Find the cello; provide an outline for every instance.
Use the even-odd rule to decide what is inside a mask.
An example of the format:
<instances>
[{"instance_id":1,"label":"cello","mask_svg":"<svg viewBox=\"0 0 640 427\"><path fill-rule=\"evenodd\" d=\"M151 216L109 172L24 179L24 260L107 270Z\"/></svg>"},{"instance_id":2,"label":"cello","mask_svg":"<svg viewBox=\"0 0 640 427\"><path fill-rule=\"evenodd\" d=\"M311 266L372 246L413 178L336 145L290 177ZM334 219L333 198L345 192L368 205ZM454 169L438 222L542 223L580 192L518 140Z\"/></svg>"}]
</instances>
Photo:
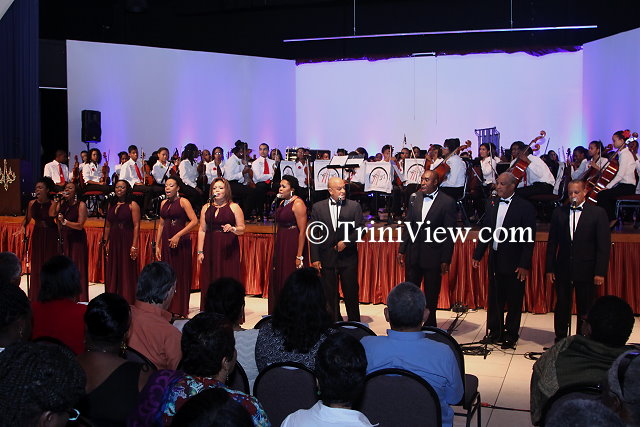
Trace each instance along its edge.
<instances>
[{"instance_id":1,"label":"cello","mask_svg":"<svg viewBox=\"0 0 640 427\"><path fill-rule=\"evenodd\" d=\"M619 151L627 145L624 144L614 152L609 158L608 162L598 171L592 174L590 178L585 181L585 189L587 193L585 201L596 206L598 194L605 189L609 182L617 175L619 168L619 163L616 157Z\"/></svg>"},{"instance_id":2,"label":"cello","mask_svg":"<svg viewBox=\"0 0 640 427\"><path fill-rule=\"evenodd\" d=\"M526 170L531 162L527 157L529 149L532 153L540 149L540 145L535 143L539 140L546 137L546 131L542 130L538 136L532 140L529 144L520 155L516 161L507 171L514 175L517 180L517 186L526 174Z\"/></svg>"},{"instance_id":3,"label":"cello","mask_svg":"<svg viewBox=\"0 0 640 427\"><path fill-rule=\"evenodd\" d=\"M438 175L440 184L445 178L451 169L450 167L446 162L449 158L463 150L468 149L471 145L471 141L467 140L464 145L461 145L447 155L439 165L432 170Z\"/></svg>"}]
</instances>

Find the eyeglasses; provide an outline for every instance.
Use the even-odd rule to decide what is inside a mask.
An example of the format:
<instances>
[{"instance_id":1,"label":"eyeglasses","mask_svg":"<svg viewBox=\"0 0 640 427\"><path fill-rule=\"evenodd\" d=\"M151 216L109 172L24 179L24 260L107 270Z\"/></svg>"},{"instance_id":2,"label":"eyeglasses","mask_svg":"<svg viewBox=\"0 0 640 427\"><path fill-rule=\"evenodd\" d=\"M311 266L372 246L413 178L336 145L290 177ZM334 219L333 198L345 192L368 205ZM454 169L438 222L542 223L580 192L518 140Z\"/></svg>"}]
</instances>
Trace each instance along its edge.
<instances>
[{"instance_id":1,"label":"eyeglasses","mask_svg":"<svg viewBox=\"0 0 640 427\"><path fill-rule=\"evenodd\" d=\"M80 413L77 409L72 408L66 411L69 415L69 421L75 421L79 419Z\"/></svg>"},{"instance_id":2,"label":"eyeglasses","mask_svg":"<svg viewBox=\"0 0 640 427\"><path fill-rule=\"evenodd\" d=\"M626 354L620 363L618 369L618 381L620 386L620 390L622 395L621 397L624 397L624 388L625 376L628 369L631 364L634 360L640 353L638 352L632 352L627 354Z\"/></svg>"}]
</instances>

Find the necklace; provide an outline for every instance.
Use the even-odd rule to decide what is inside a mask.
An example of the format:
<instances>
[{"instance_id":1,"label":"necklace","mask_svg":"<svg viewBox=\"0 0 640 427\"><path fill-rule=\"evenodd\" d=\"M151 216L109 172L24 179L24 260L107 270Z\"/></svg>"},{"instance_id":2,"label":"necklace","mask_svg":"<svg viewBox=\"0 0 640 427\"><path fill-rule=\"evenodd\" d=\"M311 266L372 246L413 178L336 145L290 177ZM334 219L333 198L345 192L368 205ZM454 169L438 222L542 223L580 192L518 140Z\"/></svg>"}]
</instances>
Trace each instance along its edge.
<instances>
[{"instance_id":1,"label":"necklace","mask_svg":"<svg viewBox=\"0 0 640 427\"><path fill-rule=\"evenodd\" d=\"M286 206L287 205L294 200L295 196L290 198L286 200L285 199L283 206Z\"/></svg>"}]
</instances>

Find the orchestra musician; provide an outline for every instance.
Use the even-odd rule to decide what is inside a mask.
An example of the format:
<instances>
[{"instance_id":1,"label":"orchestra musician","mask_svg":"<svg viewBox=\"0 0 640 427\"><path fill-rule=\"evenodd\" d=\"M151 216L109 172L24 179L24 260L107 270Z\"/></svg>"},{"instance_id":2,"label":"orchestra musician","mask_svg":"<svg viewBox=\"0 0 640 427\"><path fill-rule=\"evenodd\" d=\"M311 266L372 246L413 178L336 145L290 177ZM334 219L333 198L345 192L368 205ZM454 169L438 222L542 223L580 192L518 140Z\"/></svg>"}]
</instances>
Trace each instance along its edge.
<instances>
[{"instance_id":1,"label":"orchestra musician","mask_svg":"<svg viewBox=\"0 0 640 427\"><path fill-rule=\"evenodd\" d=\"M207 182L209 185L209 191L207 194L211 194L210 187L215 178L224 177L224 151L220 146L216 146L213 150L212 160L206 164L205 172L207 177Z\"/></svg>"},{"instance_id":2,"label":"orchestra musician","mask_svg":"<svg viewBox=\"0 0 640 427\"><path fill-rule=\"evenodd\" d=\"M69 180L69 170L67 164L68 160L67 153L64 151L59 149L55 151L55 159L44 166L44 171L43 176L51 178L54 184L53 191L59 192L64 190L64 186Z\"/></svg>"},{"instance_id":3,"label":"orchestra musician","mask_svg":"<svg viewBox=\"0 0 640 427\"><path fill-rule=\"evenodd\" d=\"M120 170L120 179L128 182L132 188L133 193L134 192L142 193L143 199L142 209L145 214L149 210L153 187L145 185L143 167L144 167L143 163L138 154L138 149L136 145L130 145L128 148L128 152L129 160L123 164Z\"/></svg>"},{"instance_id":4,"label":"orchestra musician","mask_svg":"<svg viewBox=\"0 0 640 427\"><path fill-rule=\"evenodd\" d=\"M247 164L246 157L247 143L237 140L233 149L231 150L232 154L224 163L224 171L223 175L229 183L232 195L242 209L245 218L249 218L253 207L253 189L248 184L251 167Z\"/></svg>"},{"instance_id":5,"label":"orchestra musician","mask_svg":"<svg viewBox=\"0 0 640 427\"><path fill-rule=\"evenodd\" d=\"M178 168L179 175L182 182L180 186L180 191L189 201L194 210L199 210L202 203L201 202L204 193L201 189L197 187L198 171L198 164L196 159L200 154L197 146L192 143L188 143L184 147Z\"/></svg>"},{"instance_id":6,"label":"orchestra musician","mask_svg":"<svg viewBox=\"0 0 640 427\"><path fill-rule=\"evenodd\" d=\"M387 199L387 211L390 217L390 221L400 217L402 213L403 190L403 186L405 179L400 165L393 156L393 146L387 144L382 147L381 151L383 156L383 161L391 163L391 176L392 188L391 197Z\"/></svg>"},{"instance_id":7,"label":"orchestra musician","mask_svg":"<svg viewBox=\"0 0 640 427\"><path fill-rule=\"evenodd\" d=\"M571 166L571 180L579 179L584 175L589 166L589 162L587 158L588 154L588 150L581 146L576 146L573 151L573 161L570 166Z\"/></svg>"},{"instance_id":8,"label":"orchestra musician","mask_svg":"<svg viewBox=\"0 0 640 427\"><path fill-rule=\"evenodd\" d=\"M160 147L157 151L158 160L154 164L151 170L151 174L154 181L152 192L155 198L165 193L164 186L167 179L171 176L171 172L170 172L172 165L169 161L169 150L165 147Z\"/></svg>"},{"instance_id":9,"label":"orchestra musician","mask_svg":"<svg viewBox=\"0 0 640 427\"><path fill-rule=\"evenodd\" d=\"M598 140L590 141L588 153L590 160L588 164L588 168L595 168L596 170L600 170L605 167L608 162L608 158L606 156L606 151L602 142Z\"/></svg>"},{"instance_id":10,"label":"orchestra musician","mask_svg":"<svg viewBox=\"0 0 640 427\"><path fill-rule=\"evenodd\" d=\"M259 145L259 157L252 162L253 180L256 186L254 190L255 204L256 213L258 221L261 222L265 215L264 209L267 193L271 189L272 179L273 181L276 166L276 162L273 160L268 158L269 150L268 144L264 143ZM271 200L266 201L271 203Z\"/></svg>"},{"instance_id":11,"label":"orchestra musician","mask_svg":"<svg viewBox=\"0 0 640 427\"><path fill-rule=\"evenodd\" d=\"M466 164L458 154L453 152L460 146L460 142L459 138L449 138L444 141L442 150L442 154L445 158L449 156L445 163L450 167L450 170L443 181L440 185L440 190L451 197L455 200L461 199L464 193L464 186L466 178ZM432 165L431 168L435 169L438 165Z\"/></svg>"},{"instance_id":12,"label":"orchestra musician","mask_svg":"<svg viewBox=\"0 0 640 427\"><path fill-rule=\"evenodd\" d=\"M102 153L96 148L92 148L89 152L88 161L82 165L82 177L84 181L84 192L93 191L99 191L105 194L109 192L108 179L109 179L108 170L106 175L104 174L101 166L102 160Z\"/></svg>"},{"instance_id":13,"label":"orchestra musician","mask_svg":"<svg viewBox=\"0 0 640 427\"><path fill-rule=\"evenodd\" d=\"M294 168L294 175L298 180L301 193L298 195L304 200L309 199L310 195L311 182L310 171L309 167L308 156L305 152L305 149L300 147L296 151L296 160Z\"/></svg>"},{"instance_id":14,"label":"orchestra musician","mask_svg":"<svg viewBox=\"0 0 640 427\"><path fill-rule=\"evenodd\" d=\"M111 182L115 184L116 181L120 179L120 172L123 164L127 162L129 159L128 153L126 151L122 151L118 153L118 157L119 161L114 168L114 172L111 178Z\"/></svg>"},{"instance_id":15,"label":"orchestra musician","mask_svg":"<svg viewBox=\"0 0 640 427\"><path fill-rule=\"evenodd\" d=\"M553 194L554 187L556 180L548 166L538 157L532 154L529 148L521 141L516 141L511 146L511 151L513 159L510 166L513 166L520 158L529 162L523 178L518 184L516 192L520 197L527 199L533 195L544 194Z\"/></svg>"}]
</instances>

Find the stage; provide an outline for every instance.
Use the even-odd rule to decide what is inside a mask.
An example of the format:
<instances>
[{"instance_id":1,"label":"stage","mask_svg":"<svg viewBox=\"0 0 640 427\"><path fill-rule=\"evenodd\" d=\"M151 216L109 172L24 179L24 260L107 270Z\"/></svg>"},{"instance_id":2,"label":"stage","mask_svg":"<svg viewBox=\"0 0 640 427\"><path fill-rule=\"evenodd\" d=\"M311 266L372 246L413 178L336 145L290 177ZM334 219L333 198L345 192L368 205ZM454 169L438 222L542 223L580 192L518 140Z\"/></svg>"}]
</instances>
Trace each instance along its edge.
<instances>
[{"instance_id":1,"label":"stage","mask_svg":"<svg viewBox=\"0 0 640 427\"><path fill-rule=\"evenodd\" d=\"M486 256L478 270L471 268L471 258L474 247L474 230L464 243L456 242L449 274L443 276L438 308L449 309L454 303L459 302L472 308L486 307L487 267ZM359 244L359 278L361 303L384 303L391 288L404 279L404 269L396 261L398 246L397 242L381 243L367 241ZM640 250L640 232L626 226L623 231L612 233L611 256L607 280L599 293L616 295L628 301L635 313L640 313L640 265L637 254ZM273 225L267 223L247 224L245 235L240 236L242 275L248 295L267 295L273 249ZM544 282L544 267L548 225L541 224L536 235L532 270L526 289L524 307L526 311L538 314L550 312L554 308L555 296L552 287ZM101 246L103 220L92 218L86 222L89 251L89 281L103 283L103 264ZM0 217L0 251L11 251L23 256L23 240L15 235L24 217ZM142 221L140 235L140 251L139 262L140 268L151 260L151 245L153 230L153 221ZM191 233L193 253L194 271L192 290L199 290L199 277L196 258L197 229ZM23 271L27 271L27 266L23 264Z\"/></svg>"}]
</instances>

